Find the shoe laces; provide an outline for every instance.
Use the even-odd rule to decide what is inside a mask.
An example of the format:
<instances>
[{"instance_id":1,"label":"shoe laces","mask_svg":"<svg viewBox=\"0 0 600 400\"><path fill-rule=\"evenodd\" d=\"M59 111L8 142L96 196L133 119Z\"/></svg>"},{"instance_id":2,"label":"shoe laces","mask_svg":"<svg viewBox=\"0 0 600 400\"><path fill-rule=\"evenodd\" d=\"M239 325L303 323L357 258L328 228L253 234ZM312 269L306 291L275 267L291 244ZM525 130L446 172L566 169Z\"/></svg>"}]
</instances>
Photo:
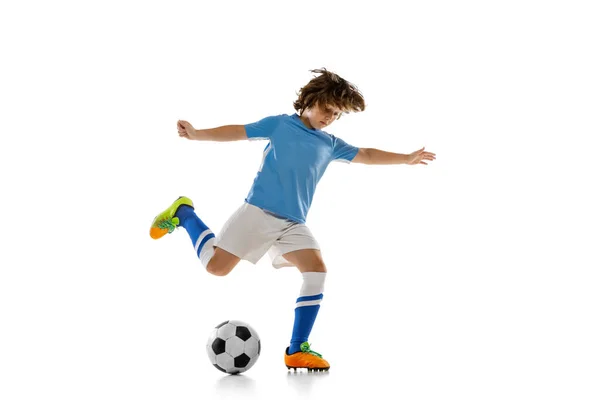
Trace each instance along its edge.
<instances>
[{"instance_id":1,"label":"shoe laces","mask_svg":"<svg viewBox=\"0 0 600 400\"><path fill-rule=\"evenodd\" d=\"M322 358L322 355L310 349L310 344L307 342L305 342L300 345L300 350L304 353L308 353L312 355L314 355L320 358Z\"/></svg>"},{"instance_id":2,"label":"shoe laces","mask_svg":"<svg viewBox=\"0 0 600 400\"><path fill-rule=\"evenodd\" d=\"M168 230L168 233L172 233L175 229L177 226L179 222L179 218L175 217L176 218L162 220L157 224L160 229L164 229Z\"/></svg>"}]
</instances>

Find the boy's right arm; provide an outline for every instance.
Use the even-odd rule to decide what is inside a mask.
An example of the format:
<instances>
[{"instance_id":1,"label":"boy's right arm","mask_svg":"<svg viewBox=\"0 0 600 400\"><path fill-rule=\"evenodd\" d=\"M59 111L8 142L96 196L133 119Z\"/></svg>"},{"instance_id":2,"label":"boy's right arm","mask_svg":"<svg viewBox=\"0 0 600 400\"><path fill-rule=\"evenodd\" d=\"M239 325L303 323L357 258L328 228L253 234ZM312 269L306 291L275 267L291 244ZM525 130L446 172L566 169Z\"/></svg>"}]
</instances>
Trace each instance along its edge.
<instances>
[{"instance_id":1,"label":"boy's right arm","mask_svg":"<svg viewBox=\"0 0 600 400\"><path fill-rule=\"evenodd\" d=\"M195 129L189 122L180 120L177 124L178 132L180 137L184 137L191 140L218 141L235 141L248 139L244 125L229 125L208 129Z\"/></svg>"}]
</instances>

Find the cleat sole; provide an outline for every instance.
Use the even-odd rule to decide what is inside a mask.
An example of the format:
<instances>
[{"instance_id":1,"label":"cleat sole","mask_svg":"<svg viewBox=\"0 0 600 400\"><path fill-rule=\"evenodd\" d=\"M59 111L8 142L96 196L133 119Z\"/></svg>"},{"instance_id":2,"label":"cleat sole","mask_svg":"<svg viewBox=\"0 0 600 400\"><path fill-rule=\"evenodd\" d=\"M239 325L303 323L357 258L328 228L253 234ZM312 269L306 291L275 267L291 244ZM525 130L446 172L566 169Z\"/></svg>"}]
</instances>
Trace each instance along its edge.
<instances>
[{"instance_id":1,"label":"cleat sole","mask_svg":"<svg viewBox=\"0 0 600 400\"><path fill-rule=\"evenodd\" d=\"M322 368L318 368L300 367L295 367L287 365L286 366L288 369L289 370L293 369L295 372L299 369L307 369L308 372L323 372L328 371L330 367Z\"/></svg>"}]
</instances>

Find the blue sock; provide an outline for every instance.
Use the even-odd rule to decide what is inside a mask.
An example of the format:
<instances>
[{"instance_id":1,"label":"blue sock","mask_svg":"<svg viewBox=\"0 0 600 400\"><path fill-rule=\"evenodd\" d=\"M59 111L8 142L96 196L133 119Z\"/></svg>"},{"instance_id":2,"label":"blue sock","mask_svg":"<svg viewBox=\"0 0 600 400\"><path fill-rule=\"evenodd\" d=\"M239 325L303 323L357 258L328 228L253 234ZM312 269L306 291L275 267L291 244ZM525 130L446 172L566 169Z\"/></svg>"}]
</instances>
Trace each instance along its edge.
<instances>
[{"instance_id":1,"label":"blue sock","mask_svg":"<svg viewBox=\"0 0 600 400\"><path fill-rule=\"evenodd\" d=\"M295 310L295 317L292 337L289 348L289 355L299 351L300 351L300 345L307 341L317 316L320 306L320 305L297 307Z\"/></svg>"},{"instance_id":2,"label":"blue sock","mask_svg":"<svg viewBox=\"0 0 600 400\"><path fill-rule=\"evenodd\" d=\"M296 302L294 325L288 353L292 354L300 351L300 344L307 342L320 308L320 304L323 297L324 284L326 273L322 272L306 272L302 274L304 281L298 298Z\"/></svg>"},{"instance_id":3,"label":"blue sock","mask_svg":"<svg viewBox=\"0 0 600 400\"><path fill-rule=\"evenodd\" d=\"M187 205L180 205L175 213L175 217L179 218L179 224L185 228L192 242L195 247L196 253L199 257L206 243L211 239L215 238L214 234L196 214L193 208Z\"/></svg>"}]
</instances>

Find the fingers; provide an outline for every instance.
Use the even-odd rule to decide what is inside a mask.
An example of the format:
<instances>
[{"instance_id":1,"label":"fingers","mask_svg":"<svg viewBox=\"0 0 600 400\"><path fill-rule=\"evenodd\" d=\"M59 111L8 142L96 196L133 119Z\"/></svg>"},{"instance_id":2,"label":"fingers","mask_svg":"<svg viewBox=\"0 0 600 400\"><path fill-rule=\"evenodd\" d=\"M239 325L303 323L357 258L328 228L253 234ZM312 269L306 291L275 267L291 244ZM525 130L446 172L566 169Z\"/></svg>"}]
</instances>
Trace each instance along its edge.
<instances>
[{"instance_id":1,"label":"fingers","mask_svg":"<svg viewBox=\"0 0 600 400\"><path fill-rule=\"evenodd\" d=\"M188 125L190 124L186 121L182 120L178 120L177 125L177 130L180 137L187 137L186 125Z\"/></svg>"},{"instance_id":2,"label":"fingers","mask_svg":"<svg viewBox=\"0 0 600 400\"><path fill-rule=\"evenodd\" d=\"M418 164L428 165L428 162L425 161L433 161L437 158L435 153L428 152L424 152L424 146L422 149L416 152L418 156L417 158L418 162Z\"/></svg>"},{"instance_id":3,"label":"fingers","mask_svg":"<svg viewBox=\"0 0 600 400\"><path fill-rule=\"evenodd\" d=\"M436 159L436 157L435 153L426 152L422 152L421 155L423 159L431 160L432 161Z\"/></svg>"},{"instance_id":4,"label":"fingers","mask_svg":"<svg viewBox=\"0 0 600 400\"><path fill-rule=\"evenodd\" d=\"M422 147L422 148L414 152L416 153L420 153L427 154L435 156L435 153L427 152L425 151L425 147Z\"/></svg>"},{"instance_id":5,"label":"fingers","mask_svg":"<svg viewBox=\"0 0 600 400\"><path fill-rule=\"evenodd\" d=\"M178 135L181 137L185 137L186 135L185 126L184 128L183 122L186 122L184 121L181 120L177 121L177 127Z\"/></svg>"}]
</instances>

